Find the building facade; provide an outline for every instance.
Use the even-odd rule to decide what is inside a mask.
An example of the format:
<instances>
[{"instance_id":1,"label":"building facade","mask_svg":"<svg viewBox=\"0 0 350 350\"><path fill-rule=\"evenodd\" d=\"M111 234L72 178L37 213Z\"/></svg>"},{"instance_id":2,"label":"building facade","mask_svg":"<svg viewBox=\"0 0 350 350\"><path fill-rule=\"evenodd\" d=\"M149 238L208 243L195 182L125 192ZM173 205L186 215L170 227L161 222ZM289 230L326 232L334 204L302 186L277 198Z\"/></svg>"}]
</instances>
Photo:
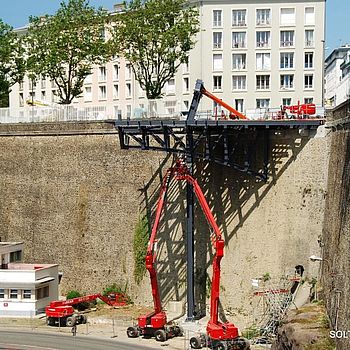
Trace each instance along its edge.
<instances>
[{"instance_id":1,"label":"building facade","mask_svg":"<svg viewBox=\"0 0 350 350\"><path fill-rule=\"evenodd\" d=\"M332 109L346 101L350 98L350 45L345 45L341 47L336 49L326 58L325 65L325 104L326 108Z\"/></svg>"},{"instance_id":2,"label":"building facade","mask_svg":"<svg viewBox=\"0 0 350 350\"><path fill-rule=\"evenodd\" d=\"M0 254L2 262L0 273L0 315L9 317L24 316L30 317L42 312L51 300L58 300L58 265L54 264L27 264L21 263L21 259L23 250L23 242L0 242Z\"/></svg>"},{"instance_id":3,"label":"building facade","mask_svg":"<svg viewBox=\"0 0 350 350\"><path fill-rule=\"evenodd\" d=\"M246 1L228 0L191 1L199 7L200 21L200 29L195 47L190 52L188 65L181 66L174 78L169 80L164 89L164 98L152 107L159 115L169 115L188 110L192 97L193 88L197 79L203 80L206 88L241 112L246 113L256 109L277 108L283 105L312 102L323 107L323 87L325 12L325 0L293 1L280 0L272 1L250 0ZM73 105L95 115L114 118L137 118L150 111L150 103L134 78L130 64L121 58L101 66L94 67L92 73L85 81L82 96L74 101ZM10 97L10 106L19 111L24 108L27 99L37 99L51 103L57 101L57 93L54 85L45 78L33 83L26 78L22 84L18 84L14 87ZM212 112L216 110L213 101L203 98L199 110Z\"/></svg>"}]
</instances>

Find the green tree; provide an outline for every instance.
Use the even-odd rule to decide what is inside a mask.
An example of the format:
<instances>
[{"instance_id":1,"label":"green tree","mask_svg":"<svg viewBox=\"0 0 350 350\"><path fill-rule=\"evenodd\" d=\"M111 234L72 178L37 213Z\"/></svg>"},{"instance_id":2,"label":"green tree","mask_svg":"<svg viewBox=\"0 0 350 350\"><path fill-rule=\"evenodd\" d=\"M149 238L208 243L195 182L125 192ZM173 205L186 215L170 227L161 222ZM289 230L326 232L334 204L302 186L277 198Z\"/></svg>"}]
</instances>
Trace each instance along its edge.
<instances>
[{"instance_id":1,"label":"green tree","mask_svg":"<svg viewBox=\"0 0 350 350\"><path fill-rule=\"evenodd\" d=\"M172 78L181 64L187 62L189 51L195 44L195 35L199 30L198 9L188 6L188 1L184 0L132 0L126 7L126 12L116 15L113 35L116 51L126 58L131 64L136 79L139 83L142 89L146 91L147 98L152 99L160 98L162 95L162 89L167 81Z\"/></svg>"},{"instance_id":2,"label":"green tree","mask_svg":"<svg viewBox=\"0 0 350 350\"><path fill-rule=\"evenodd\" d=\"M61 1L60 7L53 17L48 15L41 17L31 17L29 29L27 37L28 61L28 69L32 74L39 75L46 75L57 85L58 91L58 95L62 104L70 104L74 98L79 96L82 92L82 88L84 80L91 72L92 65L105 63L111 57L108 43L105 41L104 34L105 27L108 16L105 10L91 7L88 0L70 0L66 3Z\"/></svg>"},{"instance_id":3,"label":"green tree","mask_svg":"<svg viewBox=\"0 0 350 350\"><path fill-rule=\"evenodd\" d=\"M23 46L20 39L13 30L12 27L6 24L0 19L0 107L8 107L8 98L11 86L23 78L25 67L23 57Z\"/></svg>"}]
</instances>

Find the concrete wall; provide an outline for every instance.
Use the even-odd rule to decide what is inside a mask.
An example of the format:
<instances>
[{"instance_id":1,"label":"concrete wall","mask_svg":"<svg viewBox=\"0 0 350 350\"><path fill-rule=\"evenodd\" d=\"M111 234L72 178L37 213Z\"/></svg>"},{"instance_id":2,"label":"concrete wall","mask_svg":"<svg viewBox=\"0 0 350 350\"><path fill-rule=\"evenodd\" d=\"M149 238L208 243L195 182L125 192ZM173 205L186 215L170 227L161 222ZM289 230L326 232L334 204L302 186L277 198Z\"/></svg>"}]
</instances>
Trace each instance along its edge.
<instances>
[{"instance_id":1,"label":"concrete wall","mask_svg":"<svg viewBox=\"0 0 350 350\"><path fill-rule=\"evenodd\" d=\"M33 136L34 126L29 131L19 125L21 135L0 137L0 219L1 235L5 240L25 240L25 260L59 264L63 272L62 291L73 289L90 292L97 292L114 282L123 285L127 283L135 302L151 302L148 277L137 287L133 281L133 262L132 245L134 230L140 213L147 207L149 213L153 212L162 167L164 154L120 150L117 134L93 135L61 135ZM196 173L216 216L226 241L226 250L222 265L222 301L225 309L230 311L231 319L243 326L251 322L256 301L252 295L251 279L269 273L276 282L282 275L293 274L295 265L302 264L309 276L317 275L317 266L309 264L308 256L320 253L317 240L322 231L327 161L328 157L326 139L312 135L301 137L296 130L271 134L270 177L267 183L258 182L254 178L217 165L196 164ZM184 237L184 209L182 184L173 181L158 246L159 256L158 270L164 299L184 300L186 276ZM204 300L206 270L211 274L208 256L212 257L207 224L200 210L196 207L197 293ZM69 128L88 128L72 124ZM45 130L45 126L39 125L35 128Z\"/></svg>"},{"instance_id":2,"label":"concrete wall","mask_svg":"<svg viewBox=\"0 0 350 350\"><path fill-rule=\"evenodd\" d=\"M350 172L350 149L349 122L333 127L331 134L331 144L330 148L332 156L330 159L329 170L329 178L325 214L325 222L323 234L323 243L322 282L324 291L327 309L330 318L331 328L333 330L345 331L346 338L343 333L339 335L341 339L337 339L337 349L342 350L346 350L350 348L350 341L346 332L350 329L349 317L350 303L350 286L349 282L350 266L349 240L350 234L350 213L349 204L350 196L349 192ZM331 117L335 126L337 122L343 123L349 117L350 105L349 100L332 112Z\"/></svg>"}]
</instances>

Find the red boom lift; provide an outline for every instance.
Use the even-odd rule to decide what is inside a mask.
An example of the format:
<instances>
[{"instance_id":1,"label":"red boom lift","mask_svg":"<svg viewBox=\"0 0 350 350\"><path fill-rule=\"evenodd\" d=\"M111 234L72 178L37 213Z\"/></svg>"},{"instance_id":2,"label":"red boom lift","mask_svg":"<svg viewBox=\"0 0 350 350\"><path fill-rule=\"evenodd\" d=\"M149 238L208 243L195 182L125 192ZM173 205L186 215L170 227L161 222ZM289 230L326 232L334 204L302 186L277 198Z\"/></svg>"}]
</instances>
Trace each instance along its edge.
<instances>
[{"instance_id":1,"label":"red boom lift","mask_svg":"<svg viewBox=\"0 0 350 350\"><path fill-rule=\"evenodd\" d=\"M141 335L146 336L154 336L157 341L164 341L169 338L183 334L181 328L175 324L168 324L166 314L162 307L157 277L157 273L155 268L156 256L155 246L157 233L161 216L165 202L165 198L172 172L170 168L166 173L164 177L157 205L156 215L147 249L146 258L146 267L150 275L154 309L151 313L138 317L138 325L134 326L128 327L127 332L128 337L135 338Z\"/></svg>"},{"instance_id":2,"label":"red boom lift","mask_svg":"<svg viewBox=\"0 0 350 350\"><path fill-rule=\"evenodd\" d=\"M234 324L227 322L223 323L219 321L220 271L220 264L224 251L224 242L220 231L202 191L197 181L189 173L187 166L179 159L173 168L168 169L166 173L163 181L157 206L155 222L153 226L146 256L146 265L151 277L152 292L154 304L154 311L149 314L139 317L138 322L138 326L129 327L126 334L130 337L136 337L140 335L154 335L157 341L163 341L170 337L180 335L181 329L177 326L171 325L167 325L166 315L161 306L159 290L156 273L154 265L155 259L154 245L161 215L164 205L167 188L172 175L179 181L184 180L192 185L197 198L208 222L213 230L212 243L216 251L213 263L213 271L212 286L210 302L210 319L207 326L207 334L191 338L190 343L192 348L199 349L206 345L213 349L237 349L244 350L249 348L249 343L243 338L239 338L238 329Z\"/></svg>"},{"instance_id":3,"label":"red boom lift","mask_svg":"<svg viewBox=\"0 0 350 350\"><path fill-rule=\"evenodd\" d=\"M95 294L64 300L51 301L49 305L45 309L47 324L51 326L58 324L61 326L67 326L71 327L78 324L82 324L86 323L86 316L82 314L76 313L72 305L76 305L83 302L90 302L99 299L111 306L125 306L127 303L127 299L124 294L120 293L111 293L106 296L99 294Z\"/></svg>"}]
</instances>

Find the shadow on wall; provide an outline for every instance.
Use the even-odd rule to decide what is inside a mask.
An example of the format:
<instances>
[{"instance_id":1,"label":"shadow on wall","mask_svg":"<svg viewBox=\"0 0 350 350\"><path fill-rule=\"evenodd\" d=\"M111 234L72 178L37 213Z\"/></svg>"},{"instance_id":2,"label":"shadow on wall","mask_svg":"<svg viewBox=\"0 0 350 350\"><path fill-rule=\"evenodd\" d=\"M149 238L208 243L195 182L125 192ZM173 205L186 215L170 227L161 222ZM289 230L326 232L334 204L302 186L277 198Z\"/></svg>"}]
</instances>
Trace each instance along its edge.
<instances>
[{"instance_id":1,"label":"shadow on wall","mask_svg":"<svg viewBox=\"0 0 350 350\"><path fill-rule=\"evenodd\" d=\"M297 130L276 132L270 131L269 158L268 168L269 178L267 183L261 181L252 176L212 162L202 161L196 161L194 175L198 181L210 206L220 228L226 245L237 235L240 229L288 167L296 158L308 141L309 137L301 137ZM184 183L172 180L167 197L167 204L162 218L158 236L159 240L157 252L158 258L157 270L163 304L170 300L184 300L186 296L186 257L185 253L186 211L185 201L186 195ZM196 199L195 202L195 247L196 251L195 264L196 268L195 275L196 311L199 316L204 316L206 312L206 301L210 287L210 281L207 272L212 262L214 252L210 240L209 227ZM160 165L157 171L142 190L142 208L146 208L149 221L152 225L159 192L159 186L164 172L169 165L170 157L169 155ZM258 168L264 161L264 132L255 131L255 135L249 135L250 139L257 151L252 153L250 158L251 164ZM243 162L247 155L245 147L240 148L247 134L237 133L230 137L243 137L242 141L234 139L232 143L236 145L235 162ZM220 151L220 143L217 150Z\"/></svg>"}]
</instances>

